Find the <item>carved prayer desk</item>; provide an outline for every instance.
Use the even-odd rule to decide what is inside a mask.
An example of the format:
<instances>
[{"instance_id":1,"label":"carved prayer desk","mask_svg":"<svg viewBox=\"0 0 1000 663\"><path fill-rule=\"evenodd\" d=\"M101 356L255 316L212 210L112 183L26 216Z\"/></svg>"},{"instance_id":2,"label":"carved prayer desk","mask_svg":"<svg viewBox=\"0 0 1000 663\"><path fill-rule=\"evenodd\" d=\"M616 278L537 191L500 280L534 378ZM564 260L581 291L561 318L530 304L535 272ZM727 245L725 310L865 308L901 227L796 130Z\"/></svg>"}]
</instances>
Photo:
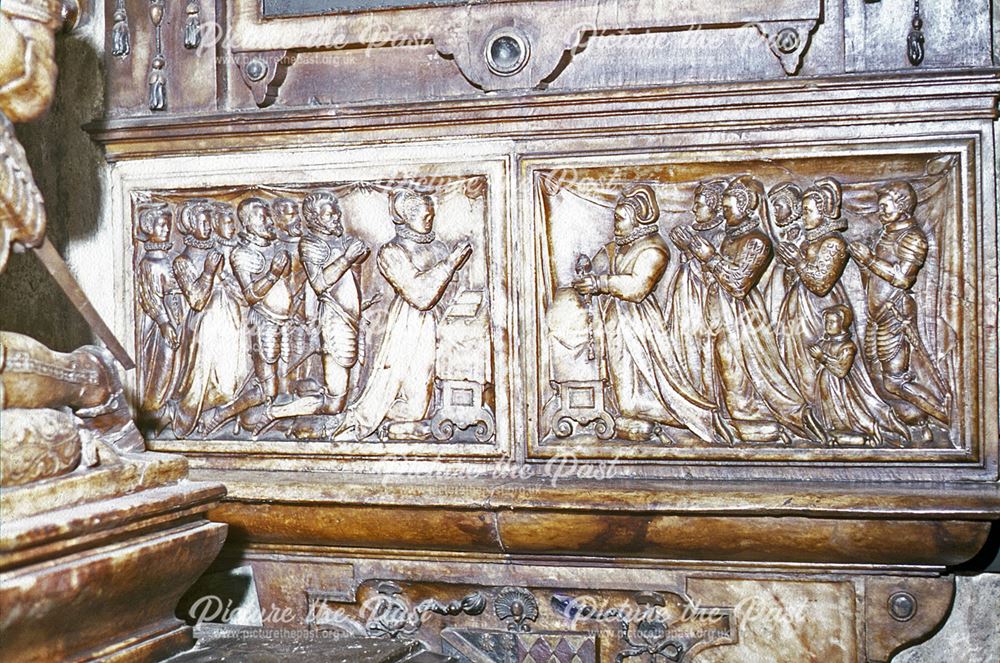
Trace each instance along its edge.
<instances>
[{"instance_id":1,"label":"carved prayer desk","mask_svg":"<svg viewBox=\"0 0 1000 663\"><path fill-rule=\"evenodd\" d=\"M134 394L151 448L186 454L199 476L225 482L230 496L212 515L231 526L221 565L251 565L261 605L293 606L298 627L423 641L431 651L460 661L557 660L880 661L933 631L948 611L954 588L948 570L978 554L999 511L997 438L995 119L1000 84L989 50L989 3L966 2L959 15L923 8L926 29L891 4L808 0L724 3L559 2L415 3L359 12L305 3L199 2L149 15L147 3L125 0L108 7L108 118L89 127L114 167L108 238L117 248L118 329L140 357Z\"/></svg>"}]
</instances>

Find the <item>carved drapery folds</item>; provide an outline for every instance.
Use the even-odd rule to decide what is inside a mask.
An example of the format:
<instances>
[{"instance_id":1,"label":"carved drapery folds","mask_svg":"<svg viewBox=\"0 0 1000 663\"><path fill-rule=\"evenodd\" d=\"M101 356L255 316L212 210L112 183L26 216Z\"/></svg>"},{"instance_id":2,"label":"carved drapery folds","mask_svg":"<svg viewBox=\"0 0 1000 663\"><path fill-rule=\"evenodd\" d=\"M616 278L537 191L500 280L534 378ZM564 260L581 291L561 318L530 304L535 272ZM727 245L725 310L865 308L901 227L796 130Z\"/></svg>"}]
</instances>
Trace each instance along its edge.
<instances>
[{"instance_id":1,"label":"carved drapery folds","mask_svg":"<svg viewBox=\"0 0 1000 663\"><path fill-rule=\"evenodd\" d=\"M966 227L957 197L960 159L951 154L909 157L859 158L850 164L821 156L774 166L772 162L673 164L669 179L657 167L534 168L534 226L544 239L518 268L518 278L538 279L537 328L524 316L510 332L517 339L538 337L537 375L521 374L537 403L536 432L526 435L529 454L559 449L620 449L641 457L689 457L699 451L755 449L793 458L823 450L823 458L905 458L916 452L956 452L971 444L961 424L974 374L962 349L972 324L962 300L970 264L954 236ZM497 431L513 429L497 409L495 366L515 372L512 354L497 347L498 322L489 288L514 286L486 278L502 271L509 257L489 246L485 203L490 197L486 176L458 176L434 180L378 180L172 192L133 192L140 411L149 434L168 440L290 440L496 444Z\"/></svg>"},{"instance_id":2,"label":"carved drapery folds","mask_svg":"<svg viewBox=\"0 0 1000 663\"><path fill-rule=\"evenodd\" d=\"M306 187L266 187L212 191L200 196L154 192L135 197L137 334L141 368L141 408L148 431L183 438L457 441L491 442L495 434L491 305L487 277L484 177L472 176L432 181L353 181Z\"/></svg>"},{"instance_id":3,"label":"carved drapery folds","mask_svg":"<svg viewBox=\"0 0 1000 663\"><path fill-rule=\"evenodd\" d=\"M962 392L963 375L956 347L966 313L957 305L965 268L954 237L961 213L955 208L956 158L931 156L898 178L860 178L841 172L764 168L755 172L751 163L698 180L658 179L654 169L641 185L617 169L535 171L536 219L545 225L548 240L542 250L544 367L539 379L543 404L540 435L546 444L614 441L675 448L727 446L948 449L962 445L954 394Z\"/></svg>"}]
</instances>

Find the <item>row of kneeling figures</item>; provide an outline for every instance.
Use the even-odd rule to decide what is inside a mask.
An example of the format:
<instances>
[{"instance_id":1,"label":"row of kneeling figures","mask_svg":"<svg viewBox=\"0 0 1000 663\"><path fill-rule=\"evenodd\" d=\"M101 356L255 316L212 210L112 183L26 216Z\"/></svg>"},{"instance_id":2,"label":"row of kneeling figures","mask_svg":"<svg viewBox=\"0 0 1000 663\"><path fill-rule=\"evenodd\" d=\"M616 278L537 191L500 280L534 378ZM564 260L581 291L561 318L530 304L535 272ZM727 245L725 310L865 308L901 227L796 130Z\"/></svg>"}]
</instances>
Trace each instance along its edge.
<instances>
[{"instance_id":1,"label":"row of kneeling figures","mask_svg":"<svg viewBox=\"0 0 1000 663\"><path fill-rule=\"evenodd\" d=\"M666 233L681 261L662 301L655 295L671 258L671 248L658 225L660 214L654 189L641 183L623 189L614 210L614 239L596 255L578 257L573 288L592 308L603 346L600 361L616 405L615 431L620 439L649 440L663 427L684 428L705 441L765 443L802 439L821 444L863 446L926 444L931 440L930 420L949 423L950 397L920 338L917 301L912 291L928 255L928 238L915 217L918 196L907 181L890 182L876 192L881 230L875 246L845 240L841 184L828 177L803 190L789 182L767 191L752 175L701 182L695 191L692 222L679 224ZM852 302L841 279L851 258L860 269L864 300ZM855 324L857 306L864 306L868 325L861 340Z\"/></svg>"},{"instance_id":2,"label":"row of kneeling figures","mask_svg":"<svg viewBox=\"0 0 1000 663\"><path fill-rule=\"evenodd\" d=\"M246 197L237 204L207 199L186 200L177 213L166 203L148 203L138 212L137 235L145 247L137 266L138 301L145 315L140 334L143 377L141 408L150 425L161 431L169 426L175 436L210 435L231 421L235 432L259 432L277 418L339 415L322 426L321 435L363 439L391 423L404 438L424 438L433 394L436 338L434 310L473 250L467 242L451 249L434 235L435 202L432 196L404 186L389 192L388 209L396 235L377 250L377 269L389 286L388 318L365 385L350 384L360 353L362 312L382 295L363 301L361 265L371 257L372 247L345 232L338 196L327 188L310 191L301 199ZM172 236L174 223L184 243L178 254Z\"/></svg>"}]
</instances>

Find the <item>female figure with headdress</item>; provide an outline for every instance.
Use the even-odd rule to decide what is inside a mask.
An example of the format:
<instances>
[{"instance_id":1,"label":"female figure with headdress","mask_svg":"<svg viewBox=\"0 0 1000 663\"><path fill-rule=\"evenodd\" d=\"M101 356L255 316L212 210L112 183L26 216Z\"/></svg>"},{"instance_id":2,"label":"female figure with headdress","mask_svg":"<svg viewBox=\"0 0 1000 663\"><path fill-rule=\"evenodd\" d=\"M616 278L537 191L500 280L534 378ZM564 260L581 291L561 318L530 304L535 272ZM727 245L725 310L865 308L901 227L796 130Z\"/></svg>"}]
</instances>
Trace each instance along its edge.
<instances>
[{"instance_id":1,"label":"female figure with headdress","mask_svg":"<svg viewBox=\"0 0 1000 663\"><path fill-rule=\"evenodd\" d=\"M777 244L776 251L792 277L775 321L782 355L803 394L814 394L817 366L810 356L809 347L824 334L823 310L836 304L850 306L845 289L840 281L849 257L846 242L841 234L847 228L847 222L841 215L841 187L837 181L827 178L817 182L802 195L802 216L805 234L800 247L788 241Z\"/></svg>"},{"instance_id":2,"label":"female figure with headdress","mask_svg":"<svg viewBox=\"0 0 1000 663\"><path fill-rule=\"evenodd\" d=\"M705 295L709 279L702 266L683 245L677 229L671 230L671 239L680 250L681 264L668 290L668 304L667 337L669 345L675 353L682 372L703 397L710 400L714 392L711 379L711 347L708 330L705 320ZM725 180L718 179L700 183L695 191L692 212L695 220L687 227L714 245L720 243L725 232L721 201L727 184Z\"/></svg>"},{"instance_id":3,"label":"female figure with headdress","mask_svg":"<svg viewBox=\"0 0 1000 663\"><path fill-rule=\"evenodd\" d=\"M206 311L214 293L217 276L223 264L224 256L216 247L213 237L213 210L211 201L199 199L186 202L181 210L178 228L184 238L185 250L172 261L174 274L188 305L188 313L182 336L182 367L175 391L176 401L172 428L176 437L186 437L194 432L205 403L212 344L211 327L205 324Z\"/></svg>"},{"instance_id":4,"label":"female figure with headdress","mask_svg":"<svg viewBox=\"0 0 1000 663\"><path fill-rule=\"evenodd\" d=\"M172 268L170 252L173 246L170 238L173 220L170 207L162 202L140 208L135 237L144 244L144 252L136 268L136 289L138 301L145 316L140 327L139 350L143 379L140 411L158 431L167 424L166 409L178 372L180 342L185 313L183 295Z\"/></svg>"},{"instance_id":5,"label":"female figure with headdress","mask_svg":"<svg viewBox=\"0 0 1000 663\"><path fill-rule=\"evenodd\" d=\"M252 376L251 346L247 321L248 304L231 268L231 254L239 245L240 224L234 207L228 203L216 201L206 203L210 211L216 251L223 256L222 267L217 271L193 341L199 350L194 358L195 368L188 373L187 390L183 396L190 414L205 433L210 433L223 421L219 417L225 409L224 404L230 404L238 398Z\"/></svg>"},{"instance_id":6,"label":"female figure with headdress","mask_svg":"<svg viewBox=\"0 0 1000 663\"><path fill-rule=\"evenodd\" d=\"M713 364L717 389L717 403L728 412L729 421L716 417L716 430L731 443L739 441L768 443L787 439L788 430L804 438L815 433L815 423L808 414L805 401L781 359L776 339L758 285L772 260L773 251L770 239L760 227L765 202L763 185L749 175L733 180L723 195L723 209L726 222L726 234L718 248L683 228L678 238L704 266L712 278L706 301L706 312L712 336Z\"/></svg>"},{"instance_id":7,"label":"female figure with headdress","mask_svg":"<svg viewBox=\"0 0 1000 663\"><path fill-rule=\"evenodd\" d=\"M212 207L212 225L217 249L223 256L223 266L217 273L210 298L205 310L203 326L211 335L211 348L206 358L211 396L208 400L211 404L232 400L253 371L250 359L250 342L246 317L248 305L231 267L231 255L239 243L238 237L241 230L236 211L232 204L215 201Z\"/></svg>"},{"instance_id":8,"label":"female figure with headdress","mask_svg":"<svg viewBox=\"0 0 1000 663\"><path fill-rule=\"evenodd\" d=\"M817 392L816 380L820 367L812 355L812 346L824 333L824 311L834 305L849 308L848 325L854 320L854 312L846 291L840 280L849 258L848 246L841 233L847 228L847 221L841 215L841 187L835 179L827 178L818 181L802 195L802 215L805 233L800 247L790 243L780 243L776 250L795 275L783 301L776 324L782 355L803 394L811 399ZM880 421L888 429L904 435L906 430L877 393L862 362L853 371L855 390L869 413L856 419L857 430L865 430L870 420ZM882 438L880 430L875 437L880 443ZM814 407L821 407L817 401L811 401ZM856 407L849 412L858 412Z\"/></svg>"},{"instance_id":9,"label":"female figure with headdress","mask_svg":"<svg viewBox=\"0 0 1000 663\"><path fill-rule=\"evenodd\" d=\"M582 276L572 285L582 295L598 297L598 314L595 318L603 338L604 359L619 411L616 421L616 435L626 440L647 441L654 435L656 424L687 428L705 441L712 440L711 417L712 403L700 394L681 369L671 348L667 347L668 340L665 319L653 293L664 274L670 257L669 249L658 229L659 210L654 191L647 185L635 185L624 190L618 200L614 214L615 239L591 260L593 273Z\"/></svg>"},{"instance_id":10,"label":"female figure with headdress","mask_svg":"<svg viewBox=\"0 0 1000 663\"><path fill-rule=\"evenodd\" d=\"M396 237L379 248L376 260L379 271L392 288L395 296L390 304L382 338L375 356L372 370L359 397L348 409L336 436L341 438L349 434L360 441L378 430L388 438L421 440L430 438L429 418L434 386L434 372L437 344L436 309L457 272L464 266L472 251L471 244L465 243L451 250L434 236L435 207L433 199L410 188L400 187L390 193L389 210L396 229Z\"/></svg>"},{"instance_id":11,"label":"female figure with headdress","mask_svg":"<svg viewBox=\"0 0 1000 663\"><path fill-rule=\"evenodd\" d=\"M786 244L797 248L802 243L802 189L793 182L784 182L772 188L768 193L768 198L773 224L770 229L772 244L776 247ZM777 251L777 259L772 264L762 280L764 297L767 310L773 322L777 320L785 297L794 284L796 277L793 265L788 263L781 252Z\"/></svg>"},{"instance_id":12,"label":"female figure with headdress","mask_svg":"<svg viewBox=\"0 0 1000 663\"><path fill-rule=\"evenodd\" d=\"M808 346L809 355L818 367L812 396L818 418L828 445L879 446L883 443L881 422L871 411L871 386L863 362L856 361L857 349L851 331L854 313L851 307L843 304L835 304L822 311L823 334L817 342Z\"/></svg>"}]
</instances>

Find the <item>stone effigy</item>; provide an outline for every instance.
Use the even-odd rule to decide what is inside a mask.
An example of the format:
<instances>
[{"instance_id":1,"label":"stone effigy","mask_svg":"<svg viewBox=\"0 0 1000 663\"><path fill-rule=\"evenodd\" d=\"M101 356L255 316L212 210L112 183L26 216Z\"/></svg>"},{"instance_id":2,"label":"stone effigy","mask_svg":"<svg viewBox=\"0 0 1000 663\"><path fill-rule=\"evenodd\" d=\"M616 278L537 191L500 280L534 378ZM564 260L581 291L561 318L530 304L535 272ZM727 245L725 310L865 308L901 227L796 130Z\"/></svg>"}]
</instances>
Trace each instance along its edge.
<instances>
[{"instance_id":1,"label":"stone effigy","mask_svg":"<svg viewBox=\"0 0 1000 663\"><path fill-rule=\"evenodd\" d=\"M146 452L144 440L133 422L116 361L107 349L91 345L69 353L55 352L25 335L0 331L0 510L3 520L0 549L0 658L12 661L61 660L100 656L149 657L185 648L191 643L189 629L171 615L178 598L217 555L227 527L206 522L203 513L225 493L221 485L187 482L187 462L181 458ZM46 225L45 207L24 152L13 132L12 121L30 121L46 110L52 98L55 83L54 32L75 9L49 0L28 0L0 5L0 184L0 270L13 253L43 245ZM170 338L166 319L160 329ZM172 361L166 352L160 365Z\"/></svg>"}]
</instances>

